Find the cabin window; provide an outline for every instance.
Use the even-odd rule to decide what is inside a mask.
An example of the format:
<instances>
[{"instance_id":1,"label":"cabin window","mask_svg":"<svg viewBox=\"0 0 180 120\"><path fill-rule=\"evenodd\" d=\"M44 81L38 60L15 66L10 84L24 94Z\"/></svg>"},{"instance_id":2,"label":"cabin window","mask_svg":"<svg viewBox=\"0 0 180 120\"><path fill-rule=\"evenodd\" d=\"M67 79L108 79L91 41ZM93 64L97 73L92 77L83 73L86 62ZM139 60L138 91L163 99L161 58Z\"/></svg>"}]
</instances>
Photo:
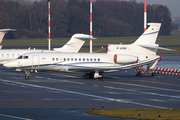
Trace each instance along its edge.
<instances>
[{"instance_id":1,"label":"cabin window","mask_svg":"<svg viewBox=\"0 0 180 120\"><path fill-rule=\"evenodd\" d=\"M96 61L96 58L94 58L94 61Z\"/></svg>"},{"instance_id":2,"label":"cabin window","mask_svg":"<svg viewBox=\"0 0 180 120\"><path fill-rule=\"evenodd\" d=\"M98 61L100 61L100 58L98 58Z\"/></svg>"},{"instance_id":3,"label":"cabin window","mask_svg":"<svg viewBox=\"0 0 180 120\"><path fill-rule=\"evenodd\" d=\"M69 57L68 59L67 57L67 61L70 61Z\"/></svg>"},{"instance_id":4,"label":"cabin window","mask_svg":"<svg viewBox=\"0 0 180 120\"><path fill-rule=\"evenodd\" d=\"M16 59L22 59L23 57L24 56L20 56Z\"/></svg>"},{"instance_id":5,"label":"cabin window","mask_svg":"<svg viewBox=\"0 0 180 120\"><path fill-rule=\"evenodd\" d=\"M56 61L58 61L58 58L56 58Z\"/></svg>"},{"instance_id":6,"label":"cabin window","mask_svg":"<svg viewBox=\"0 0 180 120\"><path fill-rule=\"evenodd\" d=\"M2 54L2 57L4 57L4 54Z\"/></svg>"},{"instance_id":7,"label":"cabin window","mask_svg":"<svg viewBox=\"0 0 180 120\"><path fill-rule=\"evenodd\" d=\"M87 61L89 61L89 58L87 58Z\"/></svg>"},{"instance_id":8,"label":"cabin window","mask_svg":"<svg viewBox=\"0 0 180 120\"><path fill-rule=\"evenodd\" d=\"M71 61L73 61L73 58L71 58Z\"/></svg>"},{"instance_id":9,"label":"cabin window","mask_svg":"<svg viewBox=\"0 0 180 120\"><path fill-rule=\"evenodd\" d=\"M77 58L75 58L75 61L77 61Z\"/></svg>"},{"instance_id":10,"label":"cabin window","mask_svg":"<svg viewBox=\"0 0 180 120\"><path fill-rule=\"evenodd\" d=\"M66 61L66 58L64 58L64 61Z\"/></svg>"},{"instance_id":11,"label":"cabin window","mask_svg":"<svg viewBox=\"0 0 180 120\"><path fill-rule=\"evenodd\" d=\"M79 61L81 61L81 58L79 58Z\"/></svg>"},{"instance_id":12,"label":"cabin window","mask_svg":"<svg viewBox=\"0 0 180 120\"><path fill-rule=\"evenodd\" d=\"M23 59L28 59L28 56L23 56Z\"/></svg>"},{"instance_id":13,"label":"cabin window","mask_svg":"<svg viewBox=\"0 0 180 120\"><path fill-rule=\"evenodd\" d=\"M52 58L53 61L56 59Z\"/></svg>"},{"instance_id":14,"label":"cabin window","mask_svg":"<svg viewBox=\"0 0 180 120\"><path fill-rule=\"evenodd\" d=\"M91 61L93 61L92 57L90 60Z\"/></svg>"},{"instance_id":15,"label":"cabin window","mask_svg":"<svg viewBox=\"0 0 180 120\"><path fill-rule=\"evenodd\" d=\"M85 58L83 58L83 61L85 61Z\"/></svg>"}]
</instances>

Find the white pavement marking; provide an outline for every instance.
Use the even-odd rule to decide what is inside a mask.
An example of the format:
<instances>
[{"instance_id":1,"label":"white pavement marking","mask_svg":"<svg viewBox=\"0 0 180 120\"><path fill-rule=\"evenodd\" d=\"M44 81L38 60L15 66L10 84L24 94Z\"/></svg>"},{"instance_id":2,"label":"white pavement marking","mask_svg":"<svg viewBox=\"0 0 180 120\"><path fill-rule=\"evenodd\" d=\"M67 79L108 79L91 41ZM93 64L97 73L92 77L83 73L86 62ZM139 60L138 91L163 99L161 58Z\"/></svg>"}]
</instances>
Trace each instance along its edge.
<instances>
[{"instance_id":1,"label":"white pavement marking","mask_svg":"<svg viewBox=\"0 0 180 120\"><path fill-rule=\"evenodd\" d=\"M151 83L160 84L167 85L176 86L180 86L180 85L176 84L167 83L159 82L146 81L142 80L138 80L138 81Z\"/></svg>"},{"instance_id":2,"label":"white pavement marking","mask_svg":"<svg viewBox=\"0 0 180 120\"><path fill-rule=\"evenodd\" d=\"M110 89L124 90L125 91L135 92L139 93L152 95L157 96L167 97L172 98L180 99L180 96L176 96L163 94L156 93L150 92L141 91L129 89L123 88L119 88L108 86L101 86L104 87ZM82 82L77 82L66 80L59 80L59 82L65 82L77 84L87 84ZM93 84L95 85L93 86L100 86L100 85ZM56 79L50 79L53 80L58 80ZM44 78L46 77L41 77Z\"/></svg>"},{"instance_id":3,"label":"white pavement marking","mask_svg":"<svg viewBox=\"0 0 180 120\"><path fill-rule=\"evenodd\" d=\"M23 120L34 120L32 119L25 118L14 116L2 114L0 114L0 116L2 116L12 118Z\"/></svg>"},{"instance_id":4,"label":"white pavement marking","mask_svg":"<svg viewBox=\"0 0 180 120\"><path fill-rule=\"evenodd\" d=\"M51 80L51 82L54 81L58 82L56 81L61 82L65 82L78 84L86 84L82 82L77 82L65 80L60 80L52 78ZM46 77L42 77L40 78L47 79Z\"/></svg>"},{"instance_id":5,"label":"white pavement marking","mask_svg":"<svg viewBox=\"0 0 180 120\"><path fill-rule=\"evenodd\" d=\"M116 79L127 79L125 78L112 76L108 76L108 77Z\"/></svg>"},{"instance_id":6,"label":"white pavement marking","mask_svg":"<svg viewBox=\"0 0 180 120\"><path fill-rule=\"evenodd\" d=\"M101 99L112 101L115 101L120 103L133 104L143 106L154 108L167 109L167 107L165 107L153 105L141 103L129 101L126 101L122 99L115 99L107 97L106 97L95 95L84 93L78 92L67 90L62 89L54 88L43 86L30 84L18 82L16 82L8 80L0 79L1 82L10 83L14 83L14 85L16 84L17 86L22 85L24 86L38 88L48 90L50 92L57 92L55 93L59 92L63 92L67 93L80 95L85 96L92 97L96 98Z\"/></svg>"},{"instance_id":7,"label":"white pavement marking","mask_svg":"<svg viewBox=\"0 0 180 120\"><path fill-rule=\"evenodd\" d=\"M94 84L94 86L100 86L110 89L124 90L125 91L136 92L144 94L154 95L159 96L173 98L180 99L180 96L176 96L163 94L156 93L150 92L141 91L129 89L123 88L118 88L109 86L105 86L99 85ZM85 84L87 83L79 82L73 82L75 81L71 82L73 81L64 80L60 80L60 83L62 81L63 82L67 82L77 84ZM53 78L52 80L54 80Z\"/></svg>"},{"instance_id":8,"label":"white pavement marking","mask_svg":"<svg viewBox=\"0 0 180 120\"><path fill-rule=\"evenodd\" d=\"M83 78L81 77L69 75L59 75L62 76L72 78Z\"/></svg>"},{"instance_id":9,"label":"white pavement marking","mask_svg":"<svg viewBox=\"0 0 180 120\"><path fill-rule=\"evenodd\" d=\"M139 91L130 89L120 88L113 87L109 86L104 86L105 88L114 89L127 91L134 92L136 92L144 94L156 95L157 96L168 97L173 98L180 99L180 96L175 96L162 94L149 92Z\"/></svg>"},{"instance_id":10,"label":"white pavement marking","mask_svg":"<svg viewBox=\"0 0 180 120\"><path fill-rule=\"evenodd\" d=\"M127 85L131 86L142 87L155 89L169 91L176 92L180 92L180 90L168 89L166 88L154 87L143 85L133 84L129 83L115 82L114 82L104 81L108 83L118 84Z\"/></svg>"}]
</instances>

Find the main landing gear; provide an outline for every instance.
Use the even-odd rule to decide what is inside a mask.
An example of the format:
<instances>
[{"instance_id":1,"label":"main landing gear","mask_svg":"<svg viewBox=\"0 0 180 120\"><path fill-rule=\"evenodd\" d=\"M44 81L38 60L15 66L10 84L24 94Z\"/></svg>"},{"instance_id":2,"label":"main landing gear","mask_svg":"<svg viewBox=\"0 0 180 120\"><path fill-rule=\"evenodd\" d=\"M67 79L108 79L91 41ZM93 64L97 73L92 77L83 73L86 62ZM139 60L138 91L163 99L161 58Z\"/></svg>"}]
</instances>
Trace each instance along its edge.
<instances>
[{"instance_id":1,"label":"main landing gear","mask_svg":"<svg viewBox=\"0 0 180 120\"><path fill-rule=\"evenodd\" d=\"M36 70L25 70L25 75L24 79L29 79L30 73L38 73L38 71Z\"/></svg>"},{"instance_id":2,"label":"main landing gear","mask_svg":"<svg viewBox=\"0 0 180 120\"><path fill-rule=\"evenodd\" d=\"M101 73L97 72L90 72L92 73L88 73L83 76L89 76L89 78L92 78L103 79L103 75Z\"/></svg>"}]
</instances>

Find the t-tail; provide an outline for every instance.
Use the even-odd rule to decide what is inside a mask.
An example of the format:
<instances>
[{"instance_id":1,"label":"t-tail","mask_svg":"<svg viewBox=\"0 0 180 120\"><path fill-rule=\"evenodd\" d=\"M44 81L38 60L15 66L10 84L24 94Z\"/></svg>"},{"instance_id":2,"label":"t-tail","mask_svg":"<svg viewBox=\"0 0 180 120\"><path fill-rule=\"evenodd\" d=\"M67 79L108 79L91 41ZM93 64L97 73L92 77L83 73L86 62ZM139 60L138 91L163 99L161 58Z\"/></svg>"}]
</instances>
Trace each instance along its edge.
<instances>
[{"instance_id":1,"label":"t-tail","mask_svg":"<svg viewBox=\"0 0 180 120\"><path fill-rule=\"evenodd\" d=\"M5 34L9 31L15 31L17 29L0 29L0 45L2 41L3 39ZM0 50L2 47L2 46L1 44L0 46Z\"/></svg>"},{"instance_id":2,"label":"t-tail","mask_svg":"<svg viewBox=\"0 0 180 120\"><path fill-rule=\"evenodd\" d=\"M60 48L54 48L54 51L65 52L72 52L77 53L81 48L85 42L85 40L90 39L97 39L92 37L92 36L84 34L74 34L71 38L65 45Z\"/></svg>"},{"instance_id":3,"label":"t-tail","mask_svg":"<svg viewBox=\"0 0 180 120\"><path fill-rule=\"evenodd\" d=\"M155 44L157 39L158 34L161 26L161 23L148 23L149 26L147 30L133 43L128 45L116 44L109 44L107 48L108 48L108 53L127 54L132 55L156 55L157 50L159 49L173 51L173 50L161 47L159 47L159 44Z\"/></svg>"}]
</instances>

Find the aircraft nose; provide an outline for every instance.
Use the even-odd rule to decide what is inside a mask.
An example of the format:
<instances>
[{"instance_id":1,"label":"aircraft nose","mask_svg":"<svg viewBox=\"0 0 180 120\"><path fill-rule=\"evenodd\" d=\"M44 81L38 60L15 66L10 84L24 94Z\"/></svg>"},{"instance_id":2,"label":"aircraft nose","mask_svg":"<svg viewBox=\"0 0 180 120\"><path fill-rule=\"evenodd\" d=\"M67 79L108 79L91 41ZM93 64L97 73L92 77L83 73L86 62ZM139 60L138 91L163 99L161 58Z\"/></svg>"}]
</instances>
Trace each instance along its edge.
<instances>
[{"instance_id":1,"label":"aircraft nose","mask_svg":"<svg viewBox=\"0 0 180 120\"><path fill-rule=\"evenodd\" d=\"M4 63L3 66L9 68L17 67L17 65L15 65L13 61L11 61Z\"/></svg>"}]
</instances>

